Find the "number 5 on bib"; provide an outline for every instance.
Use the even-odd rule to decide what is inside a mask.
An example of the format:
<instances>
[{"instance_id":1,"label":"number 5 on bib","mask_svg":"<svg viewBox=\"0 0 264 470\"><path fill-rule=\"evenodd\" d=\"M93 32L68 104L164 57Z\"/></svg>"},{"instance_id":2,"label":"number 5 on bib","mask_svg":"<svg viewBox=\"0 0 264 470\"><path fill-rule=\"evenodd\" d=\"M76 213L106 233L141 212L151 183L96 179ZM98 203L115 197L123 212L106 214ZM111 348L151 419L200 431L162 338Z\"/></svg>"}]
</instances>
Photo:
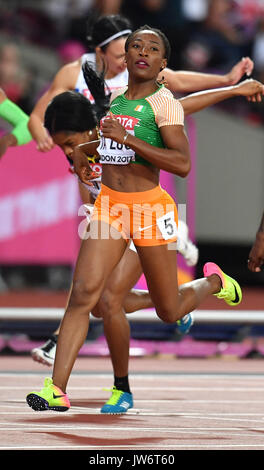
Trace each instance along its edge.
<instances>
[{"instance_id":1,"label":"number 5 on bib","mask_svg":"<svg viewBox=\"0 0 264 470\"><path fill-rule=\"evenodd\" d=\"M166 240L168 240L177 236L177 225L175 221L175 216L173 211L172 211L157 219L157 224L159 228L163 238Z\"/></svg>"}]
</instances>

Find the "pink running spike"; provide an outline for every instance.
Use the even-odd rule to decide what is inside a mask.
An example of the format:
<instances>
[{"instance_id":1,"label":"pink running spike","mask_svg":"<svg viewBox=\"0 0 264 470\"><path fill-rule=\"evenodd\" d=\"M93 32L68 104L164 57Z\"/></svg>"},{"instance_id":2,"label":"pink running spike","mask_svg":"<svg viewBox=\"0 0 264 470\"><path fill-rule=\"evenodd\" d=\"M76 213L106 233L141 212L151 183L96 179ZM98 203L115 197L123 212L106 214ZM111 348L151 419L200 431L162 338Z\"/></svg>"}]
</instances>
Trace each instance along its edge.
<instances>
[{"instance_id":1,"label":"pink running spike","mask_svg":"<svg viewBox=\"0 0 264 470\"><path fill-rule=\"evenodd\" d=\"M222 271L218 265L212 262L208 262L204 265L203 270L205 277L207 277L213 274L217 274L220 278L222 283L222 287L225 288L225 283L226 285L225 278Z\"/></svg>"}]
</instances>

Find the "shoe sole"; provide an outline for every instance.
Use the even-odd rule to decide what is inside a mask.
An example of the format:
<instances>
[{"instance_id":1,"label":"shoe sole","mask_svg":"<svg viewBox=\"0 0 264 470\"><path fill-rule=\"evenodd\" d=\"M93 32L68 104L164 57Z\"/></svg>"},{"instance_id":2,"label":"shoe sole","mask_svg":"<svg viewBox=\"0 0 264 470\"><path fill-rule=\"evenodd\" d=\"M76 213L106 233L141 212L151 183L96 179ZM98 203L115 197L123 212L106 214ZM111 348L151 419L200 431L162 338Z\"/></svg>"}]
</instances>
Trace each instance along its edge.
<instances>
[{"instance_id":1,"label":"shoe sole","mask_svg":"<svg viewBox=\"0 0 264 470\"><path fill-rule=\"evenodd\" d=\"M54 362L54 359L47 357L45 357L43 351L40 351L42 350L36 348L31 351L31 355L34 361L35 361L44 365L51 366L53 366Z\"/></svg>"},{"instance_id":2,"label":"shoe sole","mask_svg":"<svg viewBox=\"0 0 264 470\"><path fill-rule=\"evenodd\" d=\"M102 414L117 415L121 415L126 414L128 410L133 408L134 404L133 403L131 404L127 408L123 407L120 407L119 410L121 411L118 411L114 409L116 407L117 409L117 405L106 405L106 404L101 408L100 413Z\"/></svg>"},{"instance_id":3,"label":"shoe sole","mask_svg":"<svg viewBox=\"0 0 264 470\"><path fill-rule=\"evenodd\" d=\"M101 414L117 415L121 415L126 414L128 410L133 408L134 405L129 406L126 410L118 411L110 411L112 410L106 411L102 411L102 408L100 411Z\"/></svg>"},{"instance_id":4,"label":"shoe sole","mask_svg":"<svg viewBox=\"0 0 264 470\"><path fill-rule=\"evenodd\" d=\"M26 398L26 400L29 406L35 411L45 411L49 410L61 412L67 411L70 408L66 407L61 407L57 406L53 407L50 407L48 402L43 398L33 393L30 393Z\"/></svg>"},{"instance_id":5,"label":"shoe sole","mask_svg":"<svg viewBox=\"0 0 264 470\"><path fill-rule=\"evenodd\" d=\"M122 415L126 414L128 410L120 412L106 412L100 411L101 414L108 415Z\"/></svg>"},{"instance_id":6,"label":"shoe sole","mask_svg":"<svg viewBox=\"0 0 264 470\"><path fill-rule=\"evenodd\" d=\"M130 409L134 407L132 406L131 406L125 411L104 411L100 410L100 413L103 415L125 415L128 410L132 410Z\"/></svg>"}]
</instances>

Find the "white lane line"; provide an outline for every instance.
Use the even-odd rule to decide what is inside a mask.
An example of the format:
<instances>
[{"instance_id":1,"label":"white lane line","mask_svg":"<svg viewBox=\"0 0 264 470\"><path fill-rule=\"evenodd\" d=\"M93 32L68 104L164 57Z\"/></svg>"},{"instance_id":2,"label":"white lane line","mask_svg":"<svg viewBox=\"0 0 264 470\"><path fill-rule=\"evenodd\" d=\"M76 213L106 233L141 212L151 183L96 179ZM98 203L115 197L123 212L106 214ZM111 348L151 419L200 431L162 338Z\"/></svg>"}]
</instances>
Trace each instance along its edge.
<instances>
[{"instance_id":1,"label":"white lane line","mask_svg":"<svg viewBox=\"0 0 264 470\"><path fill-rule=\"evenodd\" d=\"M255 416L259 416L257 413L253 414L242 414L244 415L236 414L227 414L224 418L222 412L220 417L220 413L210 414L205 415L193 412L189 413L173 412L169 413L169 412L162 413L152 412L146 412L140 410L132 412L127 412L126 416L132 417L133 416L138 417L169 418L175 417L177 418L197 420L225 421L231 422L252 423L258 423L263 424L264 417L257 419L251 419ZM37 417L30 412L22 411L12 412L8 412L0 412L0 416L12 416L10 415L18 416ZM102 416L99 409L94 409L90 410L84 409L77 413L86 416L91 415L98 416ZM67 414L68 417L75 415L77 410L73 410L71 414ZM5 422L5 425L14 425L17 423L11 423ZM240 417L244 416L246 419L241 419ZM122 417L118 417L121 419L126 419ZM67 417L62 419L67 419ZM47 417L47 414L44 415Z\"/></svg>"},{"instance_id":2,"label":"white lane line","mask_svg":"<svg viewBox=\"0 0 264 470\"><path fill-rule=\"evenodd\" d=\"M251 381L253 379L264 380L264 373L249 373L251 372L239 373L234 372L226 373L203 373L203 372L195 374L191 373L172 372L168 371L153 374L149 374L146 372L136 372L136 371L131 374L131 378L136 381L140 381L144 380L148 381L157 380L158 377L171 381L179 380L190 381L196 381L212 379L221 381L226 380L245 380ZM52 375L48 369L46 373L46 375L44 369L42 374L40 371L29 372L27 371L18 371L14 372L4 371L0 372L0 377L16 378L20 377L27 378L39 378ZM73 372L71 376L71 380L87 378L88 379L108 379L113 376L111 371L104 373L98 373L83 371Z\"/></svg>"},{"instance_id":3,"label":"white lane line","mask_svg":"<svg viewBox=\"0 0 264 470\"><path fill-rule=\"evenodd\" d=\"M244 424L248 424L248 426L256 426L256 423L261 424L263 424L263 418L258 420L256 419L242 419L230 418L222 419L218 417L206 417L190 415L183 415L182 414L181 419L189 420L212 421L217 421L232 422ZM18 423L14 423L2 422L4 423L0 423L0 425L13 427L16 426L23 426L22 424ZM99 411L96 413L89 413L97 416L100 415L101 417L101 413ZM151 416L150 414L146 415L139 413L138 416ZM169 417L174 415L164 415L164 417ZM126 414L126 416L133 416L130 414ZM165 427L167 428L163 431L165 432L169 428ZM152 416L154 417L157 415L153 414ZM264 431L264 428L259 430ZM24 427L28 426L26 423ZM93 429L97 429L97 427L95 428L91 428ZM176 417L178 416L180 415L176 415ZM80 428L83 429L85 428Z\"/></svg>"},{"instance_id":4,"label":"white lane line","mask_svg":"<svg viewBox=\"0 0 264 470\"><path fill-rule=\"evenodd\" d=\"M188 429L164 430L157 428L149 428L145 429L139 428L123 428L122 430L132 434L135 433L137 437L142 436L151 432L151 439L166 439L166 436L174 434L179 435L185 435L190 436L190 439L199 439L200 436L207 436L208 440L214 437L220 437L226 439L235 438L244 439L248 438L253 439L259 439L260 437L257 431L249 433L245 432L234 432L233 429L227 430L223 436L223 432L208 430L196 430L196 428ZM36 432L45 434L54 433L58 434L60 433L70 432L79 433L78 436L89 437L82 434L86 431L96 433L104 431L108 431L108 428L83 427L67 426L50 426L46 425L42 427L34 426L22 428L24 431L32 433ZM8 433L21 433L21 428L17 429L13 429L8 427L0 427L0 431ZM165 433L164 437L160 436ZM122 438L118 439L122 442Z\"/></svg>"},{"instance_id":5,"label":"white lane line","mask_svg":"<svg viewBox=\"0 0 264 470\"><path fill-rule=\"evenodd\" d=\"M194 410L188 410L188 412L184 412L175 410L172 412L160 412L136 409L127 411L125 415L136 416L140 414L140 416L163 417L168 417L173 416L180 417L207 417L214 417L215 419L219 416L224 417L232 416L234 417L239 416L252 417L256 416L259 418L260 413L243 413L227 412L223 411L219 412L210 412L206 411L206 416L205 416L204 412L198 412ZM98 414L102 416L99 408L71 407L71 409L67 411L67 414L62 415L65 417L74 415L79 414L87 415L92 414ZM32 416L33 411L29 409L22 411L0 411L0 415L21 415ZM37 416L50 416L47 410L45 415L42 414ZM53 416L57 416L55 413L51 412ZM13 410L14 406L9 407ZM34 416L38 415L34 412ZM264 420L264 415L262 419L260 420Z\"/></svg>"},{"instance_id":6,"label":"white lane line","mask_svg":"<svg viewBox=\"0 0 264 470\"><path fill-rule=\"evenodd\" d=\"M51 449L56 450L60 450L71 449L76 450L78 449L95 450L99 451L108 449L113 450L144 450L144 449L148 450L155 449L153 450L163 449L167 450L180 449L223 449L228 448L226 449L240 448L244 449L259 448L264 449L264 444L197 444L169 444L161 445L156 443L154 444L140 444L140 446L131 444L127 445L116 445L106 446L102 445L98 446L80 445L58 445L54 446L50 445L40 446L0 446L0 450L40 450L42 449L47 450Z\"/></svg>"},{"instance_id":7,"label":"white lane line","mask_svg":"<svg viewBox=\"0 0 264 470\"><path fill-rule=\"evenodd\" d=\"M167 395L170 392L202 391L204 392L208 391L212 392L217 391L229 393L236 392L244 392L246 393L251 392L255 392L264 393L264 387L218 387L214 387L210 386L206 387L196 387L176 386L174 387L156 387L152 390L153 392L160 391L165 391ZM100 389L100 386L94 387L80 386L69 386L67 390L68 394L73 391L92 391L103 392L103 389ZM0 386L0 390L24 390L28 391L31 385L27 386L15 386L12 385L8 386ZM134 387L132 384L133 392L138 391L149 391L149 387Z\"/></svg>"},{"instance_id":8,"label":"white lane line","mask_svg":"<svg viewBox=\"0 0 264 470\"><path fill-rule=\"evenodd\" d=\"M206 416L196 416L192 414L185 414L184 418L189 419L205 420L224 421L232 421L244 423L261 423L263 419L263 418L257 419L253 419L245 418L247 419L232 418L226 417L228 418L218 417L220 416L211 417L204 415Z\"/></svg>"},{"instance_id":9,"label":"white lane line","mask_svg":"<svg viewBox=\"0 0 264 470\"><path fill-rule=\"evenodd\" d=\"M247 413L244 419L236 417L230 412L230 416L223 417L222 412L220 417L217 412L209 416L206 412L200 414L196 412L193 413L188 411L184 413L180 412L167 412L161 414L151 410L147 411L138 409L129 410L124 416L149 416L158 417L165 416L170 417L174 416L184 418L184 419L203 420L226 421L246 423L263 423L263 416L258 419L251 419ZM72 408L68 411L66 416L71 416L77 413L85 415L98 415L103 416L100 412L100 408L94 408L90 409L86 408ZM46 417L52 415L57 417L57 413L55 414L51 411L46 411L45 414ZM35 412L29 410L27 414L26 412L20 414L25 414L33 416L32 412L36 418ZM2 412L1 415L10 414L9 413ZM10 426L16 425L16 423L10 423ZM1 424L6 425L9 423L0 423ZM256 417L256 414L252 415Z\"/></svg>"},{"instance_id":10,"label":"white lane line","mask_svg":"<svg viewBox=\"0 0 264 470\"><path fill-rule=\"evenodd\" d=\"M145 399L141 400L136 398L134 402L140 403L147 404L145 405L152 404L173 403L175 408L177 405L183 407L181 406L188 404L213 404L211 405L218 404L226 405L233 404L231 405L242 404L250 404L253 406L257 404L264 404L263 400L254 400L252 403L252 400L195 400L190 399L190 400L183 399L179 401L178 399L157 400L153 400ZM9 399L4 401L0 404L0 408L4 408L9 407L14 408L14 405L12 403L19 405L20 404L26 404L26 399ZM86 397L72 397L71 400L73 402L78 401L83 402L81 401L93 402L96 398ZM81 406L76 406L72 405L71 408L77 411L83 409L89 409ZM104 400L104 397L99 397L95 400ZM260 415L261 411L260 409L259 413Z\"/></svg>"},{"instance_id":11,"label":"white lane line","mask_svg":"<svg viewBox=\"0 0 264 470\"><path fill-rule=\"evenodd\" d=\"M28 431L32 431L41 430L39 431L53 430L57 431L66 430L91 431L96 432L107 431L134 432L138 433L139 432L145 433L145 432L178 433L190 433L195 434L211 432L212 430L218 435L220 429L232 434L234 431L238 431L240 436L253 436L254 432L264 431L264 427L260 428L255 427L251 430L245 429L246 433L242 432L243 428L238 427L230 428L210 428L198 427L200 428L192 427L185 428L180 427L170 428L153 427L121 426L102 426L98 425L90 426L85 425L63 424L58 423L54 424L30 423L31 424L23 423L10 423L0 422L0 430L7 431L19 431L24 428ZM260 437L258 434L256 437Z\"/></svg>"}]
</instances>

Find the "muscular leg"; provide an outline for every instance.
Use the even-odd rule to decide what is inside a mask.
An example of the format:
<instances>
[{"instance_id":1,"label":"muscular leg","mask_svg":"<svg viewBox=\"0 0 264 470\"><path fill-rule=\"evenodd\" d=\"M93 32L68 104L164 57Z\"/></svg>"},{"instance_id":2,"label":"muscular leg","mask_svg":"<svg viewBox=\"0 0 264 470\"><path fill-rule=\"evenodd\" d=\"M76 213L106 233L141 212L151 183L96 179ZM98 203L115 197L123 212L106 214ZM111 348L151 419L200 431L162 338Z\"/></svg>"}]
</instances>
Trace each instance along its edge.
<instances>
[{"instance_id":1,"label":"muscular leg","mask_svg":"<svg viewBox=\"0 0 264 470\"><path fill-rule=\"evenodd\" d=\"M70 374L80 348L84 342L87 335L89 323L89 313L97 303L104 288L107 280L110 274L121 258L125 250L126 242L122 239L112 239L112 238L100 240L90 238L82 242L76 265L73 281L72 289L66 311L62 321L58 341L53 373L53 383L58 386L61 390L65 391Z\"/></svg>"},{"instance_id":2,"label":"muscular leg","mask_svg":"<svg viewBox=\"0 0 264 470\"><path fill-rule=\"evenodd\" d=\"M83 184L78 180L78 186L81 199L83 203L84 204L88 204L92 205L94 204L94 200L91 194ZM68 297L66 305L66 309L70 298L72 286L71 284ZM61 327L60 323L58 327L54 332L53 335L58 335L60 330L60 325Z\"/></svg>"},{"instance_id":3,"label":"muscular leg","mask_svg":"<svg viewBox=\"0 0 264 470\"><path fill-rule=\"evenodd\" d=\"M126 313L132 313L136 311L148 308L150 308L154 307L154 304L152 300L148 291L147 290L131 289L124 300L123 306Z\"/></svg>"},{"instance_id":4,"label":"muscular leg","mask_svg":"<svg viewBox=\"0 0 264 470\"><path fill-rule=\"evenodd\" d=\"M105 288L97 305L103 318L104 324L104 332L107 340L113 366L114 374L117 377L125 377L128 373L129 349L130 332L130 328L125 314L125 310L122 305L126 305L125 298L130 290L135 284L142 273L142 268L137 253L127 248L121 260L115 268L106 284Z\"/></svg>"},{"instance_id":5,"label":"muscular leg","mask_svg":"<svg viewBox=\"0 0 264 470\"><path fill-rule=\"evenodd\" d=\"M205 298L210 295L219 292L221 288L221 282L220 277L214 274L206 278L198 279L182 285L178 288L177 269L177 254L175 250L168 249L168 245L149 247L137 247L138 252L151 297L153 301L158 315L164 322L173 323L180 319L188 313L196 309Z\"/></svg>"}]
</instances>

